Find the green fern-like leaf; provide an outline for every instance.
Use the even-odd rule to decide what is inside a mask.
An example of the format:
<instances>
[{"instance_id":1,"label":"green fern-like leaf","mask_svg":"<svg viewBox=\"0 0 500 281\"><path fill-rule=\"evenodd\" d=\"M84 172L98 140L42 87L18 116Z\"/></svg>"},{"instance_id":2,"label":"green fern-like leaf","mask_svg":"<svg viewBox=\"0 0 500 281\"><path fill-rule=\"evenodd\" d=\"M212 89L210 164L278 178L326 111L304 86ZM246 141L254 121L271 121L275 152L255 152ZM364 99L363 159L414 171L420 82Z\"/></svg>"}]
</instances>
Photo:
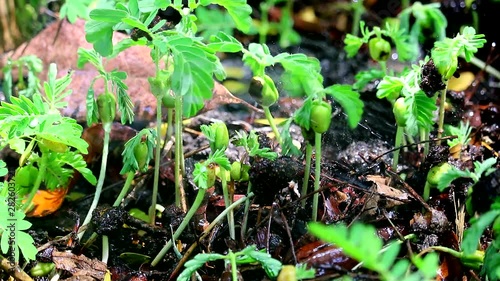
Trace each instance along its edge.
<instances>
[{"instance_id":1,"label":"green fern-like leaf","mask_svg":"<svg viewBox=\"0 0 500 281\"><path fill-rule=\"evenodd\" d=\"M177 280L182 281L187 281L191 280L191 276L195 271L206 263L212 261L223 259L226 257L223 255L211 253L212 254L197 254L194 258L190 260L185 263L185 267L186 267L178 277Z\"/></svg>"},{"instance_id":2,"label":"green fern-like leaf","mask_svg":"<svg viewBox=\"0 0 500 281\"><path fill-rule=\"evenodd\" d=\"M272 56L269 49L267 45L261 44L251 43L248 47L248 51L243 54L242 60L246 65L250 67L254 75L258 76L264 74L265 67L274 65L276 63L276 59Z\"/></svg>"},{"instance_id":3,"label":"green fern-like leaf","mask_svg":"<svg viewBox=\"0 0 500 281\"><path fill-rule=\"evenodd\" d=\"M463 171L453 166L441 176L437 187L441 192L443 191L450 186L453 181L459 178L470 178L471 176L471 172L469 171Z\"/></svg>"},{"instance_id":4,"label":"green fern-like leaf","mask_svg":"<svg viewBox=\"0 0 500 281\"><path fill-rule=\"evenodd\" d=\"M12 139L35 136L46 139L73 147L82 153L87 153L88 144L84 140L80 138L83 128L72 118L61 116L59 112L48 113L48 106L41 101L41 97L36 94L32 101L27 98L22 96L19 98L13 97L10 103L2 102L0 108L0 135L8 139Z\"/></svg>"},{"instance_id":5,"label":"green fern-like leaf","mask_svg":"<svg viewBox=\"0 0 500 281\"><path fill-rule=\"evenodd\" d=\"M282 138L282 154L291 156L292 155L297 156L301 155L301 151L294 145L292 135L291 137L290 131L290 127L294 119L293 117L289 118L288 118L286 122L282 125L280 129L280 133Z\"/></svg>"},{"instance_id":6,"label":"green fern-like leaf","mask_svg":"<svg viewBox=\"0 0 500 281\"><path fill-rule=\"evenodd\" d=\"M31 223L23 219L25 218L24 212L17 210L13 212L10 211L7 205L4 197L0 197L0 233L1 237L0 242L0 249L3 254L7 254L10 248L9 237L8 233L11 231L8 226L15 222L16 226L14 233L16 239L16 243L12 245L14 251L13 253L16 260L13 262L19 262L20 252L22 252L23 256L27 261L34 260L38 251L34 244L33 238L27 233L25 231L31 227Z\"/></svg>"},{"instance_id":7,"label":"green fern-like leaf","mask_svg":"<svg viewBox=\"0 0 500 281\"><path fill-rule=\"evenodd\" d=\"M309 231L317 237L326 242L332 243L340 247L345 254L360 262L363 262L364 267L376 271L384 270L382 269L386 266L379 263L379 253L382 249L383 243L381 239L376 236L376 232L373 226L356 223L349 228L344 225L327 226L319 223L309 223Z\"/></svg>"},{"instance_id":8,"label":"green fern-like leaf","mask_svg":"<svg viewBox=\"0 0 500 281\"><path fill-rule=\"evenodd\" d=\"M395 95L396 97L400 95L405 85L405 83L402 78L390 76L385 76L380 82L377 86L377 94L376 92L377 97L381 99L384 98L393 98Z\"/></svg>"},{"instance_id":9,"label":"green fern-like leaf","mask_svg":"<svg viewBox=\"0 0 500 281\"><path fill-rule=\"evenodd\" d=\"M376 235L376 230L373 226L360 223L355 223L348 229L344 224L327 226L320 223L310 223L308 227L310 232L317 237L326 242L332 243L342 249L345 254L362 263L363 267L376 272L380 275L380 280L402 280L406 281L433 280L438 267L438 255L427 255L424 260L419 260L417 266L419 270L408 274L410 263L407 259L396 261L400 248L400 243L394 243L384 248L382 239Z\"/></svg>"},{"instance_id":10,"label":"green fern-like leaf","mask_svg":"<svg viewBox=\"0 0 500 281\"><path fill-rule=\"evenodd\" d=\"M139 170L139 165L137 159L136 159L134 150L136 146L140 143L142 138L145 137L147 141L148 149L148 154L146 162L149 163L153 157L153 152L155 145L156 141L156 130L148 129L143 129L135 136L125 143L124 149L122 153L123 161L123 166L119 174L125 174L129 172L135 172Z\"/></svg>"},{"instance_id":11,"label":"green fern-like leaf","mask_svg":"<svg viewBox=\"0 0 500 281\"><path fill-rule=\"evenodd\" d=\"M208 45L209 49L210 48L215 52L238 52L242 50L243 46L237 39L230 35L223 32L218 32L217 34L210 36L210 42Z\"/></svg>"},{"instance_id":12,"label":"green fern-like leaf","mask_svg":"<svg viewBox=\"0 0 500 281\"><path fill-rule=\"evenodd\" d=\"M457 58L460 56L464 57L469 62L480 47L481 49L486 41L483 34L477 34L474 28L465 26L462 32L453 38L446 38L443 40L436 42L432 51L432 58L436 66L445 79L449 79L453 73L447 70L457 68Z\"/></svg>"},{"instance_id":13,"label":"green fern-like leaf","mask_svg":"<svg viewBox=\"0 0 500 281\"><path fill-rule=\"evenodd\" d=\"M353 35L349 34L347 34L345 39L344 40L344 45L345 43L344 49L349 57L353 57L356 55L363 44L366 43L363 39Z\"/></svg>"},{"instance_id":14,"label":"green fern-like leaf","mask_svg":"<svg viewBox=\"0 0 500 281\"><path fill-rule=\"evenodd\" d=\"M409 112L407 122L407 126L408 130L411 134L415 134L419 128L423 128L430 129L434 123L432 117L433 119L433 113L437 108L433 99L426 96L422 91L419 91L413 95L409 95L405 97L405 103L407 106Z\"/></svg>"},{"instance_id":15,"label":"green fern-like leaf","mask_svg":"<svg viewBox=\"0 0 500 281\"><path fill-rule=\"evenodd\" d=\"M74 175L74 170L76 170L82 174L87 181L93 185L95 185L97 181L91 170L86 167L86 163L82 155L73 151L69 151L65 153L59 153L49 152L47 170L44 176L44 181L47 189L52 190L59 188L66 188L69 181Z\"/></svg>"},{"instance_id":16,"label":"green fern-like leaf","mask_svg":"<svg viewBox=\"0 0 500 281\"><path fill-rule=\"evenodd\" d=\"M355 128L360 121L363 113L363 109L364 105L360 97L359 93L353 90L350 85L334 85L323 89L326 93L331 95L342 107L345 111L347 115L350 128Z\"/></svg>"},{"instance_id":17,"label":"green fern-like leaf","mask_svg":"<svg viewBox=\"0 0 500 281\"><path fill-rule=\"evenodd\" d=\"M216 70L216 66L215 62L219 62L213 50L190 38L180 34L177 34L166 38L166 46L172 53L174 60L174 71L172 77L172 90L177 94L183 95L183 112L186 117L193 117L203 106L205 100L212 98L212 90L214 86L214 82L212 76Z\"/></svg>"},{"instance_id":18,"label":"green fern-like leaf","mask_svg":"<svg viewBox=\"0 0 500 281\"><path fill-rule=\"evenodd\" d=\"M206 6L210 4L216 4L224 7L235 22L237 28L245 33L249 32L252 25L252 20L250 16L252 12L252 8L246 2L246 0L201 0L200 3L201 5Z\"/></svg>"},{"instance_id":19,"label":"green fern-like leaf","mask_svg":"<svg viewBox=\"0 0 500 281\"><path fill-rule=\"evenodd\" d=\"M292 54L284 53L276 56L277 62L281 63L285 71L282 77L282 82L283 80L285 90L290 90L297 89L298 92L292 93L296 95L313 95L322 90L323 88L323 77L320 72L321 68L319 60L315 58L309 57L303 54Z\"/></svg>"},{"instance_id":20,"label":"green fern-like leaf","mask_svg":"<svg viewBox=\"0 0 500 281\"><path fill-rule=\"evenodd\" d=\"M384 71L379 69L369 69L371 70L364 71L360 71L355 75L355 79L356 81L353 85L353 89L356 90L362 90L371 82L375 80L383 78L385 75Z\"/></svg>"},{"instance_id":21,"label":"green fern-like leaf","mask_svg":"<svg viewBox=\"0 0 500 281\"><path fill-rule=\"evenodd\" d=\"M471 220L471 225L464 233L464 238L461 246L464 254L469 255L473 254L476 251L479 240L485 229L493 223L500 215L500 210L494 209L482 214L477 218Z\"/></svg>"}]
</instances>

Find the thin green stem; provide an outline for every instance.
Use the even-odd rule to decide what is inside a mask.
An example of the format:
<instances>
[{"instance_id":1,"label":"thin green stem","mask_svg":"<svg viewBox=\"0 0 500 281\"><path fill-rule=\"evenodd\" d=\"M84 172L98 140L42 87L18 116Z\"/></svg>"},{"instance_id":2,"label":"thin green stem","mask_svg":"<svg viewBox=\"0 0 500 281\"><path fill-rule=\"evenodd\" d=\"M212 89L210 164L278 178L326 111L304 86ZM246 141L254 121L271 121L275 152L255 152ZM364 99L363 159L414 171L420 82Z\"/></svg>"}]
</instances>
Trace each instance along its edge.
<instances>
[{"instance_id":1,"label":"thin green stem","mask_svg":"<svg viewBox=\"0 0 500 281\"><path fill-rule=\"evenodd\" d=\"M223 167L219 167L220 171L220 175L222 186L224 199L225 207L227 207L231 205L232 201L232 199L229 193L226 176L226 171ZM234 216L234 212L230 211L227 216L229 228L230 236L231 239L235 240L235 233Z\"/></svg>"},{"instance_id":2,"label":"thin green stem","mask_svg":"<svg viewBox=\"0 0 500 281\"><path fill-rule=\"evenodd\" d=\"M230 249L228 255L229 257L231 266L232 280L234 281L238 281L236 258L236 256Z\"/></svg>"},{"instance_id":3,"label":"thin green stem","mask_svg":"<svg viewBox=\"0 0 500 281\"><path fill-rule=\"evenodd\" d=\"M272 129L274 134L275 134L275 138L278 143L281 143L281 138L280 134L273 117L270 111L269 107L263 106L264 111L266 118L268 121Z\"/></svg>"},{"instance_id":4,"label":"thin green stem","mask_svg":"<svg viewBox=\"0 0 500 281\"><path fill-rule=\"evenodd\" d=\"M268 14L270 7L270 5L264 1L260 4L261 14L259 30L259 43L264 44L266 41L267 34L269 31L269 25Z\"/></svg>"},{"instance_id":5,"label":"thin green stem","mask_svg":"<svg viewBox=\"0 0 500 281\"><path fill-rule=\"evenodd\" d=\"M424 189L422 197L425 200L423 201L428 201L430 197L430 193L431 185L427 180L424 187Z\"/></svg>"},{"instance_id":6,"label":"thin green stem","mask_svg":"<svg viewBox=\"0 0 500 281\"><path fill-rule=\"evenodd\" d=\"M201 204L203 200L206 190L202 189L199 189L197 195L193 204L186 215L177 229L174 233L173 236L162 249L155 258L151 264L153 267L157 265L165 255L172 246L174 241L177 240L180 235L187 226L188 226L189 222Z\"/></svg>"},{"instance_id":7,"label":"thin green stem","mask_svg":"<svg viewBox=\"0 0 500 281\"><path fill-rule=\"evenodd\" d=\"M353 2L351 8L352 6L353 14L352 29L351 34L355 35L353 36L358 36L359 32L359 24L361 20L361 17L364 11L363 0L358 0Z\"/></svg>"},{"instance_id":8,"label":"thin green stem","mask_svg":"<svg viewBox=\"0 0 500 281\"><path fill-rule=\"evenodd\" d=\"M121 202L128 192L135 175L135 173L133 172L128 172L127 175L127 177L124 185L119 195L116 199L113 205L113 207L115 207L119 206Z\"/></svg>"},{"instance_id":9,"label":"thin green stem","mask_svg":"<svg viewBox=\"0 0 500 281\"><path fill-rule=\"evenodd\" d=\"M168 108L167 111L167 129L166 138L165 138L167 142L170 141L174 132L173 131L173 121L174 109L172 108ZM169 152L167 155L168 158L172 157L171 156L171 150L169 150Z\"/></svg>"},{"instance_id":10,"label":"thin green stem","mask_svg":"<svg viewBox=\"0 0 500 281\"><path fill-rule=\"evenodd\" d=\"M153 225L155 225L156 210L156 206L158 194L159 179L159 175L161 155L161 145L162 138L161 134L162 116L162 97L167 93L155 94L157 103L156 106L156 141L155 158L154 177L152 197L151 205L148 211L149 222ZM160 66L159 68L160 60L160 50L156 47L154 47L155 57L155 69L156 77L158 80L160 73Z\"/></svg>"},{"instance_id":11,"label":"thin green stem","mask_svg":"<svg viewBox=\"0 0 500 281\"><path fill-rule=\"evenodd\" d=\"M378 61L378 63L380 64L381 70L385 73L383 74L387 75L387 65L386 61ZM390 102L393 103L394 103L394 101Z\"/></svg>"},{"instance_id":12,"label":"thin green stem","mask_svg":"<svg viewBox=\"0 0 500 281\"><path fill-rule=\"evenodd\" d=\"M212 233L213 228L222 221L226 217L227 213L237 207L245 201L245 202L249 202L249 199L253 197L255 195L251 192L246 196L244 196L237 200L232 204L220 213L203 231L200 235L198 239L185 251L185 257L187 257L191 255L191 254L195 249L198 245L198 241L202 241L211 233Z\"/></svg>"},{"instance_id":13,"label":"thin green stem","mask_svg":"<svg viewBox=\"0 0 500 281\"><path fill-rule=\"evenodd\" d=\"M101 261L106 264L109 258L109 244L108 237L107 235L103 235L102 238L102 257Z\"/></svg>"},{"instance_id":14,"label":"thin green stem","mask_svg":"<svg viewBox=\"0 0 500 281\"><path fill-rule=\"evenodd\" d=\"M410 0L401 0L401 8L404 9L408 8L410 5Z\"/></svg>"},{"instance_id":15,"label":"thin green stem","mask_svg":"<svg viewBox=\"0 0 500 281\"><path fill-rule=\"evenodd\" d=\"M39 169L33 188L32 188L26 201L23 205L21 209L25 214L31 207L32 202L38 191L41 185L43 179L46 173L48 158L49 151L47 149L41 148L41 159L39 165Z\"/></svg>"},{"instance_id":16,"label":"thin green stem","mask_svg":"<svg viewBox=\"0 0 500 281\"><path fill-rule=\"evenodd\" d=\"M152 197L151 205L148 211L149 222L153 225L155 225L156 210L156 206L158 193L159 179L159 175L161 155L161 145L162 137L161 133L162 117L162 111L161 106L162 108L161 96L157 97L156 116L156 132L157 130L156 138L155 161L154 177Z\"/></svg>"},{"instance_id":17,"label":"thin green stem","mask_svg":"<svg viewBox=\"0 0 500 281\"><path fill-rule=\"evenodd\" d=\"M427 130L428 129L423 128L419 128L420 137L420 141L423 142L424 148L423 157L424 159L427 155L429 151L429 142L426 141L429 139L429 134Z\"/></svg>"},{"instance_id":18,"label":"thin green stem","mask_svg":"<svg viewBox=\"0 0 500 281\"><path fill-rule=\"evenodd\" d=\"M182 186L181 183L182 179L181 168L181 162L183 154L182 149L182 98L180 95L176 95L175 98L175 162L174 166L175 172L174 170L175 190L175 204L177 207L182 208L181 200L182 202L181 194L181 190Z\"/></svg>"},{"instance_id":19,"label":"thin green stem","mask_svg":"<svg viewBox=\"0 0 500 281\"><path fill-rule=\"evenodd\" d=\"M97 206L102 190L106 173L107 162L109 151L110 134L112 125L112 122L102 124L104 132L103 151L102 155L100 172L93 201L92 202L89 210L86 216L82 225L83 226L87 225L90 221L92 217L93 212ZM85 231L78 233L78 238L81 240L85 233Z\"/></svg>"},{"instance_id":20,"label":"thin green stem","mask_svg":"<svg viewBox=\"0 0 500 281\"><path fill-rule=\"evenodd\" d=\"M475 57L472 57L470 62L478 67L478 68L483 69L489 74L493 76L498 79L500 79L500 71L491 66L486 64L486 63L479 59ZM464 58L464 56L462 55L460 56Z\"/></svg>"},{"instance_id":21,"label":"thin green stem","mask_svg":"<svg viewBox=\"0 0 500 281\"><path fill-rule=\"evenodd\" d=\"M319 200L319 195L318 191L320 187L321 165L321 140L322 134L320 133L315 133L315 175L314 190L315 192L313 196L312 220L313 221L317 221L318 206Z\"/></svg>"},{"instance_id":22,"label":"thin green stem","mask_svg":"<svg viewBox=\"0 0 500 281\"><path fill-rule=\"evenodd\" d=\"M401 146L403 140L404 134L404 127L402 127L398 125L395 139L395 146L393 147L397 148ZM394 151L394 153L392 169L395 172L397 172L398 163L399 161L400 149L398 149Z\"/></svg>"},{"instance_id":23,"label":"thin green stem","mask_svg":"<svg viewBox=\"0 0 500 281\"><path fill-rule=\"evenodd\" d=\"M304 176L302 185L302 191L301 196L305 196L307 194L309 178L310 178L311 161L312 155L312 149L313 149L312 145L308 142L307 141L306 148L306 153L305 158L306 162ZM306 204L306 199L304 198L301 203L301 206L304 208Z\"/></svg>"},{"instance_id":24,"label":"thin green stem","mask_svg":"<svg viewBox=\"0 0 500 281\"><path fill-rule=\"evenodd\" d=\"M241 230L241 235L243 240L245 239L247 227L248 219L248 214L250 206L250 200L247 200L245 203L244 215L244 219L242 223ZM248 182L247 191L247 196L248 198L249 194L252 194L252 186L251 182Z\"/></svg>"}]
</instances>

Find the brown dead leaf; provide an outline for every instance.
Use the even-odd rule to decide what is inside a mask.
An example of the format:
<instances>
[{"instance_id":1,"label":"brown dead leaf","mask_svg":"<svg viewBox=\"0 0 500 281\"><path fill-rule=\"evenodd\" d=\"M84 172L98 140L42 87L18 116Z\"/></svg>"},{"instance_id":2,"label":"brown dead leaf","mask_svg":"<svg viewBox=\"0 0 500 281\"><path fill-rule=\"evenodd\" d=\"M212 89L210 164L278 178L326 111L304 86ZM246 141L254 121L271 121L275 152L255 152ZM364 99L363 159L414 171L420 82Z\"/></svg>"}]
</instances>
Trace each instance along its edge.
<instances>
[{"instance_id":1,"label":"brown dead leaf","mask_svg":"<svg viewBox=\"0 0 500 281\"><path fill-rule=\"evenodd\" d=\"M74 276L89 276L98 280L103 280L108 266L104 263L96 259L90 259L83 255L76 255L72 253L68 252L60 252L55 249L52 253L52 259L57 269L64 270L71 273Z\"/></svg>"},{"instance_id":2,"label":"brown dead leaf","mask_svg":"<svg viewBox=\"0 0 500 281\"><path fill-rule=\"evenodd\" d=\"M410 195L403 191L392 187L387 184L387 178L377 175L367 175L367 179L375 183L376 185L376 193L383 195L387 197L387 201L385 207L387 208L391 208L395 206L404 204L410 200Z\"/></svg>"}]
</instances>

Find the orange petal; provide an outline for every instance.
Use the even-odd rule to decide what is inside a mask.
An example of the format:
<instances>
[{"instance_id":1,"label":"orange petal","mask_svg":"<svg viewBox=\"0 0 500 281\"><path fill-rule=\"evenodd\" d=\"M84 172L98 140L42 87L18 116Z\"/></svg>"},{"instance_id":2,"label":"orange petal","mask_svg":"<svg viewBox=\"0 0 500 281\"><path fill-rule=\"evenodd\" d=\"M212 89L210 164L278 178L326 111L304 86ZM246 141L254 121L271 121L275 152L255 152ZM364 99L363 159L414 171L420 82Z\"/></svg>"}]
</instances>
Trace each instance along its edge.
<instances>
[{"instance_id":1,"label":"orange petal","mask_svg":"<svg viewBox=\"0 0 500 281\"><path fill-rule=\"evenodd\" d=\"M35 196L32 201L34 208L26 214L29 217L43 217L53 213L59 209L63 202L66 194L68 190L67 188L62 188L53 191L45 190L38 190Z\"/></svg>"}]
</instances>

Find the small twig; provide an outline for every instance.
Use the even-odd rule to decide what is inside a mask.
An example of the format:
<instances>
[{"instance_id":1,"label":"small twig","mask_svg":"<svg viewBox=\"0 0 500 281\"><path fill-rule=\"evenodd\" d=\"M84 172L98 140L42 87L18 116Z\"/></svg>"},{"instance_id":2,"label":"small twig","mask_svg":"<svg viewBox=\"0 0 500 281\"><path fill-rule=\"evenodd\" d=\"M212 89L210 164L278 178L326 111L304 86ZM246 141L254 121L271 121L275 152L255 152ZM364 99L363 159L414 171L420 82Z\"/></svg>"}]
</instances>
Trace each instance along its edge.
<instances>
[{"instance_id":1,"label":"small twig","mask_svg":"<svg viewBox=\"0 0 500 281\"><path fill-rule=\"evenodd\" d=\"M406 243L407 249L411 257L412 255L413 257L413 252L410 244L409 239L406 239L397 228L392 221L387 213L388 212L384 209L382 209L384 217L389 221L387 222L389 222L401 241L405 241Z\"/></svg>"},{"instance_id":2,"label":"small twig","mask_svg":"<svg viewBox=\"0 0 500 281\"><path fill-rule=\"evenodd\" d=\"M287 220L282 211L280 209L278 204L278 209L280 213L281 218L284 224L284 227L288 236L291 249L291 251L293 258L294 264L297 264L297 258L295 252L294 244L293 240Z\"/></svg>"},{"instance_id":3,"label":"small twig","mask_svg":"<svg viewBox=\"0 0 500 281\"><path fill-rule=\"evenodd\" d=\"M0 268L4 271L6 272L16 280L25 281L33 281L33 279L23 270L16 265L13 266L11 262L6 258L0 255L1 259Z\"/></svg>"},{"instance_id":4,"label":"small twig","mask_svg":"<svg viewBox=\"0 0 500 281\"><path fill-rule=\"evenodd\" d=\"M400 149L418 145L419 144L444 140L450 140L458 138L458 136L454 136L449 136L438 138L431 139L423 141L421 141L400 146L389 150L379 155L370 161L372 162L372 163L384 156L390 153Z\"/></svg>"},{"instance_id":5,"label":"small twig","mask_svg":"<svg viewBox=\"0 0 500 281\"><path fill-rule=\"evenodd\" d=\"M387 174L388 173L393 177L401 184L402 184L404 189L412 196L418 201L421 203L421 204L427 211L432 212L432 209L425 201L413 188L400 178L400 176L396 173L390 170L387 170Z\"/></svg>"},{"instance_id":6,"label":"small twig","mask_svg":"<svg viewBox=\"0 0 500 281\"><path fill-rule=\"evenodd\" d=\"M270 230L272 219L273 211L275 203L273 203L270 208L269 213L269 219L267 228L266 237L266 251L269 255L269 251L270 247L269 245L270 235Z\"/></svg>"}]
</instances>

